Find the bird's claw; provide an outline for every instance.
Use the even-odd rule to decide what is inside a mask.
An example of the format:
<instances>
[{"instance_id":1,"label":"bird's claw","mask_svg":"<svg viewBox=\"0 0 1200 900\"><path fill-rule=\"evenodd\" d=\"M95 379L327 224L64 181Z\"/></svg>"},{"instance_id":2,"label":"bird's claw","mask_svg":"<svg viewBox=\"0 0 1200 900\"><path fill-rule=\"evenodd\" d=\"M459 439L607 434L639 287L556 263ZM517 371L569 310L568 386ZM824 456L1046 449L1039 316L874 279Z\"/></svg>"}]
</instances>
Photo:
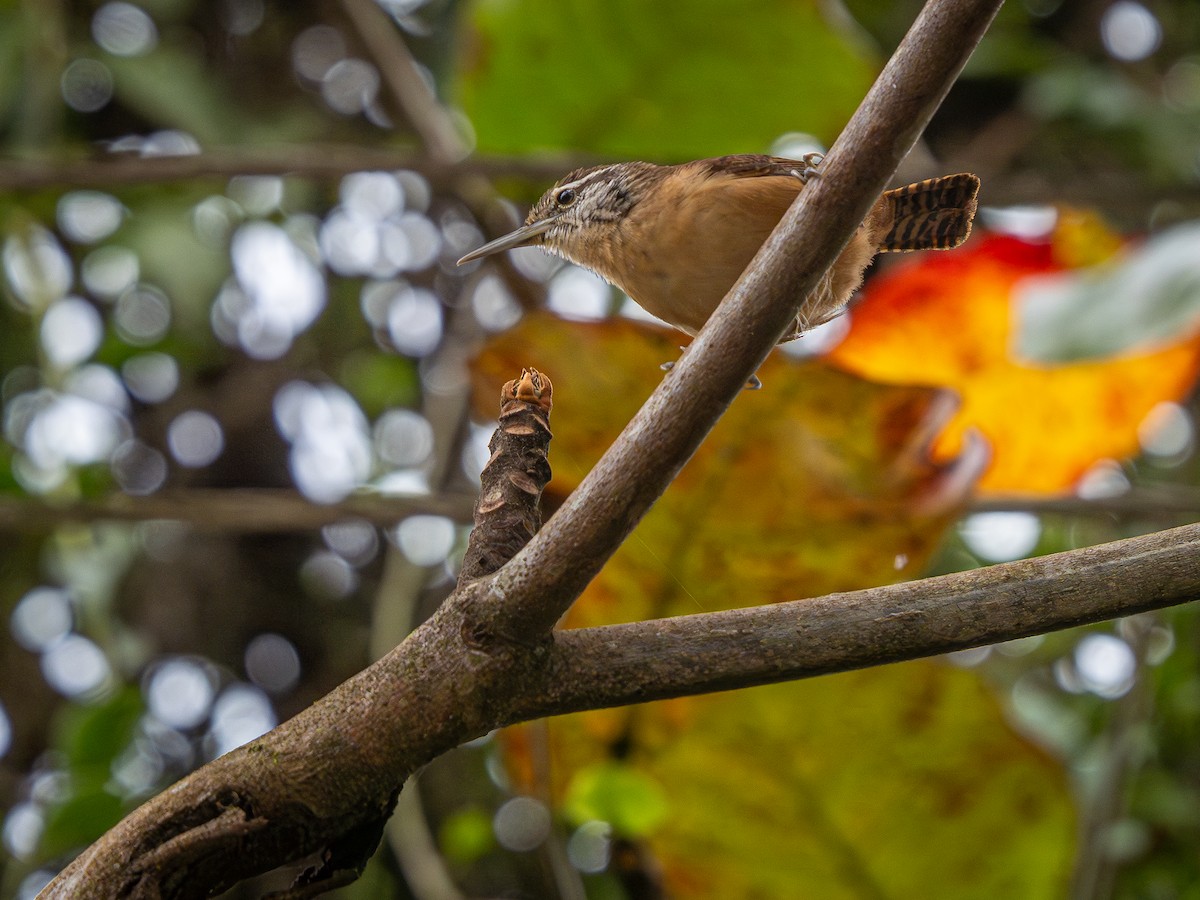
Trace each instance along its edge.
<instances>
[{"instance_id":1,"label":"bird's claw","mask_svg":"<svg viewBox=\"0 0 1200 900\"><path fill-rule=\"evenodd\" d=\"M806 184L810 179L820 177L820 173L816 171L818 166L824 161L824 154L819 152L811 152L801 157L800 161L803 165L797 168L793 168L790 173Z\"/></svg>"},{"instance_id":2,"label":"bird's claw","mask_svg":"<svg viewBox=\"0 0 1200 900\"><path fill-rule=\"evenodd\" d=\"M761 380L755 375L751 375L743 387L744 390L760 390L763 386ZM668 361L660 364L660 369L665 372L669 372L674 368L676 363L673 361Z\"/></svg>"}]
</instances>

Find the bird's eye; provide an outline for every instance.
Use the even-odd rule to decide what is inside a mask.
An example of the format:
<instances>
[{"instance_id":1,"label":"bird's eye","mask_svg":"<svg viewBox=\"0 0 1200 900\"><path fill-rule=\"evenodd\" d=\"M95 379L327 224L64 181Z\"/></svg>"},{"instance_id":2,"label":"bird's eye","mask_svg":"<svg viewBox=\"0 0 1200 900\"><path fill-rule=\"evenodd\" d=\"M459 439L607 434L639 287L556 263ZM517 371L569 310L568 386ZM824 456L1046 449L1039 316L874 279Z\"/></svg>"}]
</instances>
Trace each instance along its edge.
<instances>
[{"instance_id":1,"label":"bird's eye","mask_svg":"<svg viewBox=\"0 0 1200 900\"><path fill-rule=\"evenodd\" d=\"M563 207L569 206L575 202L577 195L575 190L569 188L559 191L555 198L558 206Z\"/></svg>"}]
</instances>

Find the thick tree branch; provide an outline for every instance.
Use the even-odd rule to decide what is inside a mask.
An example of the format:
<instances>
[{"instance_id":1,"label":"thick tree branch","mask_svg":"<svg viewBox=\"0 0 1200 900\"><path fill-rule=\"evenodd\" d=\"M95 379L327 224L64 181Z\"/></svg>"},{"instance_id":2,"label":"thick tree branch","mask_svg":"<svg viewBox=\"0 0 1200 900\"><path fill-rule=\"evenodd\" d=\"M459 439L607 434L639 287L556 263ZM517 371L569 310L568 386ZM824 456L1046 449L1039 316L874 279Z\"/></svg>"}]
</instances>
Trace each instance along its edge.
<instances>
[{"instance_id":1,"label":"thick tree branch","mask_svg":"<svg viewBox=\"0 0 1200 900\"><path fill-rule=\"evenodd\" d=\"M582 483L537 536L496 578L496 593L507 598L497 625L504 633L528 633L551 628L663 492L794 319L801 302L836 258L919 136L993 18L1002 0L930 0L824 161L818 178L811 181L685 354Z\"/></svg>"},{"instance_id":2,"label":"thick tree branch","mask_svg":"<svg viewBox=\"0 0 1200 900\"><path fill-rule=\"evenodd\" d=\"M517 713L523 718L747 687L884 664L995 643L1115 618L1200 599L1200 523L1112 543L912 582L773 605L556 633L554 650L541 683L528 698L532 706Z\"/></svg>"}]
</instances>

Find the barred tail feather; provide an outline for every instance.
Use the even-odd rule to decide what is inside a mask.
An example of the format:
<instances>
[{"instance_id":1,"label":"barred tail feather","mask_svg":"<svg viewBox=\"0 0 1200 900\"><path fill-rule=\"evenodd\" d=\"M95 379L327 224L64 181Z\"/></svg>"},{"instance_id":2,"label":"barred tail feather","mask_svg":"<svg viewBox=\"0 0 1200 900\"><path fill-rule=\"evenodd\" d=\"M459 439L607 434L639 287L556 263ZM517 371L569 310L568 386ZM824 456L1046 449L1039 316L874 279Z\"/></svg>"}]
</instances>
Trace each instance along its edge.
<instances>
[{"instance_id":1,"label":"barred tail feather","mask_svg":"<svg viewBox=\"0 0 1200 900\"><path fill-rule=\"evenodd\" d=\"M930 249L950 249L958 246L969 237L976 208L980 180L973 174L962 173L927 180L886 192L884 197L891 201L893 212L893 223L881 245L882 251L906 251Z\"/></svg>"}]
</instances>

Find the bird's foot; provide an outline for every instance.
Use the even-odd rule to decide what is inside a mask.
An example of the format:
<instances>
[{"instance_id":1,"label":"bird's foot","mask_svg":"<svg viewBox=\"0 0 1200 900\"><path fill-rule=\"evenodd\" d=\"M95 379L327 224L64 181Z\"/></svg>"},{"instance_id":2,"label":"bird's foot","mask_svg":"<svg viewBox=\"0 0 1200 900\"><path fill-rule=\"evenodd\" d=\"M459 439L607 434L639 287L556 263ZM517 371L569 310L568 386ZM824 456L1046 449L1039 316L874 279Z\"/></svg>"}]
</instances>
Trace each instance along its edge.
<instances>
[{"instance_id":1,"label":"bird's foot","mask_svg":"<svg viewBox=\"0 0 1200 900\"><path fill-rule=\"evenodd\" d=\"M752 375L746 382L743 388L745 390L760 390L763 386L761 381L756 375ZM668 361L660 364L660 369L666 372L670 372L676 365L675 361Z\"/></svg>"},{"instance_id":2,"label":"bird's foot","mask_svg":"<svg viewBox=\"0 0 1200 900\"><path fill-rule=\"evenodd\" d=\"M810 179L819 177L818 166L824 161L824 154L817 152L813 152L804 155L800 161L803 166L791 169L791 174L806 184Z\"/></svg>"}]
</instances>

